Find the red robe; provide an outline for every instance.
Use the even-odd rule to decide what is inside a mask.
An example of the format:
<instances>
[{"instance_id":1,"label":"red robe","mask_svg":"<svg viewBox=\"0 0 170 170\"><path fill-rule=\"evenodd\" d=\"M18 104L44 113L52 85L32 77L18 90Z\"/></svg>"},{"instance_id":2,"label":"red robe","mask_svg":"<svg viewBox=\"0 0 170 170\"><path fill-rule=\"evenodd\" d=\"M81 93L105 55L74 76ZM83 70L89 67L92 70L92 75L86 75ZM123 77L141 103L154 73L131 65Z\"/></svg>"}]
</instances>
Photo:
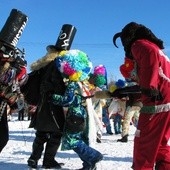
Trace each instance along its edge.
<instances>
[{"instance_id":1,"label":"red robe","mask_svg":"<svg viewBox=\"0 0 170 170\"><path fill-rule=\"evenodd\" d=\"M141 88L152 89L158 89L162 95L163 99L160 101L155 101L155 103L152 99L143 93L141 99L144 106L141 112L139 119L137 130L135 135L134 144L134 154L133 158L134 164L134 170L152 170L155 163L160 164L159 170L170 170L170 61L166 55L162 52L158 46L147 40L141 39L143 40L138 40L133 43L131 49L132 54L137 64L137 74L139 78L139 84Z\"/></svg>"}]
</instances>

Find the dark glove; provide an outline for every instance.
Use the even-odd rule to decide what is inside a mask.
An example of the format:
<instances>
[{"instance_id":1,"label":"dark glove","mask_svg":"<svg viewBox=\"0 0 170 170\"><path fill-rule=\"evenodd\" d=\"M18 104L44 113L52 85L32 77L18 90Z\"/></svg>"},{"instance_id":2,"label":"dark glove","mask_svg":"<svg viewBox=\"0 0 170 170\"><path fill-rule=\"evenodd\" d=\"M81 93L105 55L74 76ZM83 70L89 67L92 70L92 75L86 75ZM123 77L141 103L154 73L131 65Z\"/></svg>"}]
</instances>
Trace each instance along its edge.
<instances>
[{"instance_id":1,"label":"dark glove","mask_svg":"<svg viewBox=\"0 0 170 170\"><path fill-rule=\"evenodd\" d=\"M49 82L42 82L40 86L40 92L41 94L45 94L46 93L54 90L53 84Z\"/></svg>"},{"instance_id":2,"label":"dark glove","mask_svg":"<svg viewBox=\"0 0 170 170\"><path fill-rule=\"evenodd\" d=\"M143 94L144 94L149 97L150 97L152 102L159 101L163 100L163 97L161 93L158 89L147 89L143 88L141 89L142 93Z\"/></svg>"},{"instance_id":3,"label":"dark glove","mask_svg":"<svg viewBox=\"0 0 170 170\"><path fill-rule=\"evenodd\" d=\"M152 96L151 99L152 102L158 101L162 101L163 99L163 97L161 93L159 92L156 96Z\"/></svg>"}]
</instances>

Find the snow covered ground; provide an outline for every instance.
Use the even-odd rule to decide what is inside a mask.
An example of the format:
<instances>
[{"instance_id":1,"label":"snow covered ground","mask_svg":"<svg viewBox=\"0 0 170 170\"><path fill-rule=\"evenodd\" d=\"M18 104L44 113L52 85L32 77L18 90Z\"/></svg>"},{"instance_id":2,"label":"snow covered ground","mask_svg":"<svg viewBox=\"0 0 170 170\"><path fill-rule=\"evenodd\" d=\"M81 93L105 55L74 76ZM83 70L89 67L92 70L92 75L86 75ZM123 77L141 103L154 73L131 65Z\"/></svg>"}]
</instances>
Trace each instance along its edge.
<instances>
[{"instance_id":1,"label":"snow covered ground","mask_svg":"<svg viewBox=\"0 0 170 170\"><path fill-rule=\"evenodd\" d=\"M34 139L34 129L28 128L29 122L26 117L24 121L18 121L16 115L13 115L11 122L9 120L10 139L8 143L0 155L0 170L28 170L27 164L27 160L31 153L32 149L32 143ZM130 127L129 141L127 143L123 143L117 142L117 139L120 138L120 135L108 135L104 133L102 137L102 143L96 143L96 149L100 151L104 156L104 160L98 163L97 170L131 170L133 150L133 141L135 128L132 124ZM60 151L56 155L56 161L65 163L62 170L67 169L72 170L77 169L82 167L81 163L82 163L74 151L62 151L58 150ZM42 163L42 158L39 162L40 166ZM105 128L104 131L105 132Z\"/></svg>"}]
</instances>

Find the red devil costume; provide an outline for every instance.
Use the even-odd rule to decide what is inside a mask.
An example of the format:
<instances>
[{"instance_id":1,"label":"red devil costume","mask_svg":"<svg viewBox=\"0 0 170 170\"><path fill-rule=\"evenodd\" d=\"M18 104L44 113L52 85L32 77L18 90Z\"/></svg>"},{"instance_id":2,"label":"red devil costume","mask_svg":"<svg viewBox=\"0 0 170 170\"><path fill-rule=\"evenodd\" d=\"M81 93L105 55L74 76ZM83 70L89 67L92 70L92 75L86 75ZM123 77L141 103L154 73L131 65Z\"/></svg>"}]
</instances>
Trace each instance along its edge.
<instances>
[{"instance_id":1,"label":"red devil costume","mask_svg":"<svg viewBox=\"0 0 170 170\"><path fill-rule=\"evenodd\" d=\"M54 93L58 94L63 95L65 91L65 84L62 77L60 72L57 69L55 60L58 56L59 52L63 50L69 50L76 32L76 28L73 26L68 24L64 24L62 28L55 46L54 44L47 47L48 54L42 58L31 64L31 73L29 73L29 77L27 83L23 86L22 91L25 95L25 99L29 104L38 106L31 123L31 127L34 127L36 130L36 136L33 143L32 151L31 155L28 160L28 166L33 168L37 168L38 161L41 157L43 150L45 150L43 160L43 168L61 168L61 164L55 161L55 156L58 149L60 145L65 119L64 112L62 106L56 106L52 105L49 101L49 96ZM46 145L44 149L45 143Z\"/></svg>"},{"instance_id":2,"label":"red devil costume","mask_svg":"<svg viewBox=\"0 0 170 170\"><path fill-rule=\"evenodd\" d=\"M143 104L140 115L137 129L135 135L134 144L133 167L134 170L151 170L155 167L156 170L170 170L170 68L170 61L168 57L162 52L163 46L163 42L154 35L151 30L147 28L143 25L132 22L124 27L121 32L114 35L113 42L117 48L116 39L120 36L125 51L126 57L130 59L134 62L134 69L127 70L127 74L122 75L129 75L129 79L135 79L139 85L136 92L141 92L141 100ZM116 91L112 95L117 95L118 93L122 93L122 89ZM134 92L136 91L132 88L128 91ZM126 93L128 90L126 88ZM126 70L122 69L124 71Z\"/></svg>"},{"instance_id":3,"label":"red devil costume","mask_svg":"<svg viewBox=\"0 0 170 170\"><path fill-rule=\"evenodd\" d=\"M7 116L7 105L9 105L11 109L17 108L19 110L24 106L23 97L20 90L20 85L23 84L26 79L26 62L24 58L25 54L24 52L16 48L17 43L26 25L26 23L28 19L28 17L20 11L13 9L10 14L5 24L0 33L0 153L2 150L6 145L8 141L9 137L8 127Z\"/></svg>"}]
</instances>

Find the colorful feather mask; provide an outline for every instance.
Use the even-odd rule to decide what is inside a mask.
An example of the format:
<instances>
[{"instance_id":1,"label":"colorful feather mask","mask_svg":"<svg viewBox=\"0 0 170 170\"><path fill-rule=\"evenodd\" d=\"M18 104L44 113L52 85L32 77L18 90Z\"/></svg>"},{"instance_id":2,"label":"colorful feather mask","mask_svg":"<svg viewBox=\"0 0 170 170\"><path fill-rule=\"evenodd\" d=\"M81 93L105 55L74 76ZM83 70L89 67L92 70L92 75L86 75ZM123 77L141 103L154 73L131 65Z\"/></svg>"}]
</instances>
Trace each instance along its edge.
<instances>
[{"instance_id":1,"label":"colorful feather mask","mask_svg":"<svg viewBox=\"0 0 170 170\"><path fill-rule=\"evenodd\" d=\"M94 73L92 74L91 74L90 78L90 82L96 86L98 87L107 86L107 73L106 69L104 65L98 65L100 66L96 66L94 69Z\"/></svg>"},{"instance_id":2,"label":"colorful feather mask","mask_svg":"<svg viewBox=\"0 0 170 170\"><path fill-rule=\"evenodd\" d=\"M87 79L92 69L92 64L87 55L87 54L82 51L78 50L70 50L68 51L61 51L56 59L56 65L59 71L60 71L64 78L66 78L70 80L71 81L76 81L76 82L85 80L86 79Z\"/></svg>"},{"instance_id":3,"label":"colorful feather mask","mask_svg":"<svg viewBox=\"0 0 170 170\"><path fill-rule=\"evenodd\" d=\"M126 57L125 58L124 64L120 66L120 71L124 78L127 79L134 81L138 81L137 72L136 65L135 61L132 60Z\"/></svg>"}]
</instances>

